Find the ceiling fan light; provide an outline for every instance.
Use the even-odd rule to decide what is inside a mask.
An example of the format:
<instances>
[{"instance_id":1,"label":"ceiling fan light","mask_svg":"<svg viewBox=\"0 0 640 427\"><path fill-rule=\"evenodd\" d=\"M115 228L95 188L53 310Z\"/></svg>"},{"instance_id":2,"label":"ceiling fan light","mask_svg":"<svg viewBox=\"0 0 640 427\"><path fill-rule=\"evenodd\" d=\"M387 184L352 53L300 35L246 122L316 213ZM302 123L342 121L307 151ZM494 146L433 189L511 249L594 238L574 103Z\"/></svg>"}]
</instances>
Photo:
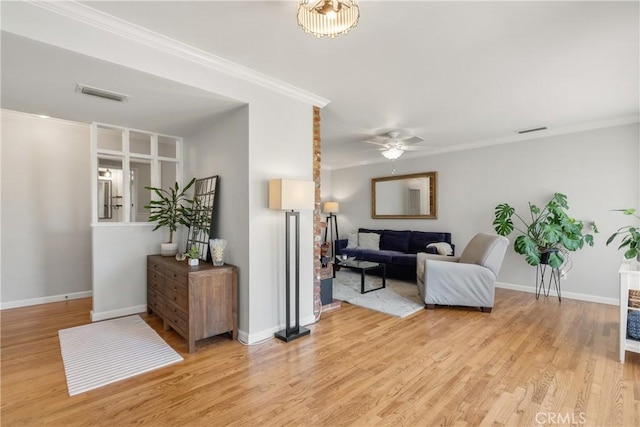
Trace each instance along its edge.
<instances>
[{"instance_id":1,"label":"ceiling fan light","mask_svg":"<svg viewBox=\"0 0 640 427\"><path fill-rule=\"evenodd\" d=\"M380 153L386 158L392 160L394 160L400 157L404 152L404 151L398 148L393 147L383 151Z\"/></svg>"},{"instance_id":2,"label":"ceiling fan light","mask_svg":"<svg viewBox=\"0 0 640 427\"><path fill-rule=\"evenodd\" d=\"M299 3L297 15L297 21L304 31L319 37L328 37L333 38L341 34L345 34L358 24L359 16L359 11L358 0L298 0Z\"/></svg>"}]
</instances>

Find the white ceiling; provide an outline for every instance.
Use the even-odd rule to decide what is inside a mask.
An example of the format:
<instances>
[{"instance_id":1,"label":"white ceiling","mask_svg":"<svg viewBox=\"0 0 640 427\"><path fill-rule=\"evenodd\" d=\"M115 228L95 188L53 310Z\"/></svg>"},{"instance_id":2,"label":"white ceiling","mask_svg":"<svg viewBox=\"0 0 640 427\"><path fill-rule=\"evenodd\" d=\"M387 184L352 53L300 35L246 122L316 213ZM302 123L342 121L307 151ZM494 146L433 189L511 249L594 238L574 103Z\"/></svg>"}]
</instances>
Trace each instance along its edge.
<instances>
[{"instance_id":1,"label":"white ceiling","mask_svg":"<svg viewBox=\"0 0 640 427\"><path fill-rule=\"evenodd\" d=\"M424 2L362 1L360 24L348 34L332 39L318 39L303 32L295 23L296 1L281 2L164 1L160 2L85 2L89 6L287 82L332 101L322 112L323 164L332 168L384 160L373 145L360 142L386 129L400 128L425 139L425 151L404 154L408 156L518 140L517 130L546 126L549 133L592 127L596 124L638 120L639 111L640 15L638 2ZM48 66L45 73L33 71L36 59L12 50L2 37L2 108L9 108L30 92L17 88L6 97L7 84L26 85L28 80L48 81L53 93L70 72L68 54L58 49L50 52L55 67ZM169 84L167 90L172 96L181 97L182 129L218 111L237 105L190 88ZM134 90L112 64L108 68L112 80L88 63L85 68L73 71L73 80L90 84L87 76L94 76L94 85L127 93ZM152 104L158 103L153 92L168 83L129 70L137 84L149 89L142 94ZM51 96L58 108L69 105L68 98ZM68 58L56 63L57 54ZM32 99L30 109L38 107Z\"/></svg>"}]
</instances>

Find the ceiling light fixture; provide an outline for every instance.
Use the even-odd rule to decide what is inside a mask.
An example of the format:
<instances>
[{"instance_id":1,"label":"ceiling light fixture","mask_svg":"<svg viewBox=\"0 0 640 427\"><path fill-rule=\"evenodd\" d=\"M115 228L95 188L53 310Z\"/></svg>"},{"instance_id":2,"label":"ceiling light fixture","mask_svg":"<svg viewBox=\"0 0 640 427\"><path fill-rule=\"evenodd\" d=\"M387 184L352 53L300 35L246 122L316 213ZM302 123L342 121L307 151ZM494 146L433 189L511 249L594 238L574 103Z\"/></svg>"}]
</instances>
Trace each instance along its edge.
<instances>
[{"instance_id":1,"label":"ceiling light fixture","mask_svg":"<svg viewBox=\"0 0 640 427\"><path fill-rule=\"evenodd\" d=\"M404 152L405 151L395 147L392 147L381 152L382 155L386 158L392 160L394 160L400 157Z\"/></svg>"},{"instance_id":2,"label":"ceiling light fixture","mask_svg":"<svg viewBox=\"0 0 640 427\"><path fill-rule=\"evenodd\" d=\"M357 0L299 0L299 5L297 15L298 24L302 27L305 32L310 33L318 37L328 37L333 38L341 34L345 34L358 24L359 16L359 8Z\"/></svg>"}]
</instances>

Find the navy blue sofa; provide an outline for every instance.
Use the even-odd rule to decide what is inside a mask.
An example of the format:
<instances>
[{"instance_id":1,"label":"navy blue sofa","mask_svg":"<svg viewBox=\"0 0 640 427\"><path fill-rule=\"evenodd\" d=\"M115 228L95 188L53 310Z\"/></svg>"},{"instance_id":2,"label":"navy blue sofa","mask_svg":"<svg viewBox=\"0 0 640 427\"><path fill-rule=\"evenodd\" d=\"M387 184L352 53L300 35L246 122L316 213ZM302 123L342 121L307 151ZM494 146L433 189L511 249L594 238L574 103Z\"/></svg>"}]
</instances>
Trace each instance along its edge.
<instances>
[{"instance_id":1,"label":"navy blue sofa","mask_svg":"<svg viewBox=\"0 0 640 427\"><path fill-rule=\"evenodd\" d=\"M417 252L437 253L436 248L427 248L428 243L441 242L449 243L455 254L455 248L451 241L451 233L437 232L383 230L360 228L358 233L376 233L380 235L380 250L360 249L346 249L348 239L336 240L336 255L355 256L357 260L371 261L386 264L386 273L388 277L392 277L409 280L416 280L416 257Z\"/></svg>"}]
</instances>

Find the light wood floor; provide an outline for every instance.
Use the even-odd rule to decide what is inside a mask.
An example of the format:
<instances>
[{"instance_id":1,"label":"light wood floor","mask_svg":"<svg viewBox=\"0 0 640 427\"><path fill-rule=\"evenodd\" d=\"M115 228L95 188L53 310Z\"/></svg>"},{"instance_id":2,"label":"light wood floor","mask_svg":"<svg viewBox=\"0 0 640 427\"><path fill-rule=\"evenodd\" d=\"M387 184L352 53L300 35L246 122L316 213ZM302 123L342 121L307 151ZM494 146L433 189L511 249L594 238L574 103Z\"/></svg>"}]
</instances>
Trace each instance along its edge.
<instances>
[{"instance_id":1,"label":"light wood floor","mask_svg":"<svg viewBox=\"0 0 640 427\"><path fill-rule=\"evenodd\" d=\"M491 315L461 308L440 308L399 319L347 304L323 315L309 336L287 344L274 340L250 347L220 336L203 342L194 354L186 353L186 343L172 331L164 332L156 316L141 316L185 358L184 362L73 397L68 396L57 334L57 330L89 323L90 299L1 311L1 426L40 425L104 425L201 426L236 425L259 426L303 425L337 426L399 425L420 426L443 425L495 425L518 426L539 425L640 426L640 354L627 353L626 364L617 362L617 307L565 299L560 306L555 298L536 300L534 295L499 289L495 292L497 303Z\"/></svg>"}]
</instances>

